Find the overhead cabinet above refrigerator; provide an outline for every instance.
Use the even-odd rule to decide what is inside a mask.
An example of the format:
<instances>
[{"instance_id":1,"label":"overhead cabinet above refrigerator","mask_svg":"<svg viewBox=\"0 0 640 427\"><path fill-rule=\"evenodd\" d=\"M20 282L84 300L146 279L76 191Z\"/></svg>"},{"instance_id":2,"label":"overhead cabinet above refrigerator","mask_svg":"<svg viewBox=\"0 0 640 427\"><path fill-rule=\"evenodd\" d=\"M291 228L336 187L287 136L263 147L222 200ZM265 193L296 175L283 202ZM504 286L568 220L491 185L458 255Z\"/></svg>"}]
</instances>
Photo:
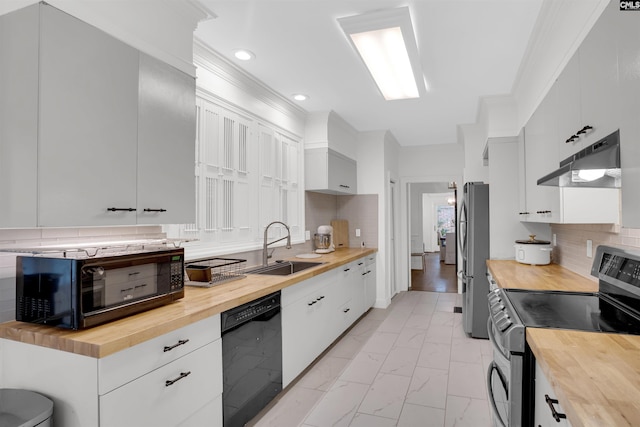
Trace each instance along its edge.
<instances>
[{"instance_id":1,"label":"overhead cabinet above refrigerator","mask_svg":"<svg viewBox=\"0 0 640 427\"><path fill-rule=\"evenodd\" d=\"M193 222L195 215L195 83L194 78L129 46L98 29L45 3L40 3L0 16L0 60L2 67L0 74L0 196L6 208L0 209L0 227L120 225Z\"/></svg>"}]
</instances>

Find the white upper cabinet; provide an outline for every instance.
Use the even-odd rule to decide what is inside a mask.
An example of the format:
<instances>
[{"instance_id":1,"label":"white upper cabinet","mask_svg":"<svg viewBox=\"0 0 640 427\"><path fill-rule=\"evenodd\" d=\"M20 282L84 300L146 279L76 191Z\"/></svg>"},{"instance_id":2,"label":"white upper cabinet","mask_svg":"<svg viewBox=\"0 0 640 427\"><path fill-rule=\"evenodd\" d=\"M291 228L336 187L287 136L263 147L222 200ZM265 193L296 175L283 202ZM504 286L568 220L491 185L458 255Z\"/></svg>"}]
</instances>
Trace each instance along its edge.
<instances>
[{"instance_id":1,"label":"white upper cabinet","mask_svg":"<svg viewBox=\"0 0 640 427\"><path fill-rule=\"evenodd\" d=\"M640 27L637 13L620 12L617 22L619 84L618 101L619 108L622 176L622 225L631 228L640 228L640 192L638 188L640 183L640 68L637 64L640 57Z\"/></svg>"},{"instance_id":2,"label":"white upper cabinet","mask_svg":"<svg viewBox=\"0 0 640 427\"><path fill-rule=\"evenodd\" d=\"M13 227L30 227L37 223L37 146L38 130L36 125L38 113L38 85L33 83L38 80L38 46L39 38L38 8L30 7L0 17L0 102L0 226ZM4 37L11 33L16 37Z\"/></svg>"},{"instance_id":3,"label":"white upper cabinet","mask_svg":"<svg viewBox=\"0 0 640 427\"><path fill-rule=\"evenodd\" d=\"M39 80L38 193L38 226L62 226L136 224L136 160L138 92L138 51L113 38L101 31L52 7L41 5ZM114 208L134 210L111 212L106 209Z\"/></svg>"},{"instance_id":4,"label":"white upper cabinet","mask_svg":"<svg viewBox=\"0 0 640 427\"><path fill-rule=\"evenodd\" d=\"M184 73L146 54L140 53L139 72L139 99L137 155L137 222L145 224L160 224L192 222L195 217L195 195L194 172L195 150L195 80Z\"/></svg>"},{"instance_id":5,"label":"white upper cabinet","mask_svg":"<svg viewBox=\"0 0 640 427\"><path fill-rule=\"evenodd\" d=\"M357 194L357 165L355 161L328 148L305 149L305 190L336 194Z\"/></svg>"},{"instance_id":6,"label":"white upper cabinet","mask_svg":"<svg viewBox=\"0 0 640 427\"><path fill-rule=\"evenodd\" d=\"M620 11L610 5L602 14L558 78L556 85L558 93L559 145L559 162L617 130L621 124L618 115L619 107L617 98L618 90L618 70L616 46L618 36L616 26Z\"/></svg>"},{"instance_id":7,"label":"white upper cabinet","mask_svg":"<svg viewBox=\"0 0 640 427\"><path fill-rule=\"evenodd\" d=\"M618 115L619 107L617 96L618 90L618 70L616 45L618 37L616 27L620 12L618 8L618 2L612 2L604 11L579 48L580 70L581 129L587 126L594 128L589 130L580 138L584 140L584 147L589 146L620 128L620 123Z\"/></svg>"},{"instance_id":8,"label":"white upper cabinet","mask_svg":"<svg viewBox=\"0 0 640 427\"><path fill-rule=\"evenodd\" d=\"M555 84L555 89L557 93L558 133L558 161L561 161L574 154L585 146L585 138L575 136L578 130L582 129L580 86L580 59L577 52L570 60L558 78Z\"/></svg>"},{"instance_id":9,"label":"white upper cabinet","mask_svg":"<svg viewBox=\"0 0 640 427\"><path fill-rule=\"evenodd\" d=\"M0 213L0 227L127 225L193 221L195 138L195 87L193 78L159 61L153 59L96 28L43 2L3 16L0 22L4 35L0 52L3 68L0 78L0 119L4 131L0 146L3 159L0 165L0 196L6 195L11 204Z\"/></svg>"},{"instance_id":10,"label":"white upper cabinet","mask_svg":"<svg viewBox=\"0 0 640 427\"><path fill-rule=\"evenodd\" d=\"M525 189L526 205L520 216L522 221L554 223L561 222L559 191L559 187L538 186L537 181L540 177L558 168L557 155L557 92L552 88L531 117L525 128Z\"/></svg>"}]
</instances>

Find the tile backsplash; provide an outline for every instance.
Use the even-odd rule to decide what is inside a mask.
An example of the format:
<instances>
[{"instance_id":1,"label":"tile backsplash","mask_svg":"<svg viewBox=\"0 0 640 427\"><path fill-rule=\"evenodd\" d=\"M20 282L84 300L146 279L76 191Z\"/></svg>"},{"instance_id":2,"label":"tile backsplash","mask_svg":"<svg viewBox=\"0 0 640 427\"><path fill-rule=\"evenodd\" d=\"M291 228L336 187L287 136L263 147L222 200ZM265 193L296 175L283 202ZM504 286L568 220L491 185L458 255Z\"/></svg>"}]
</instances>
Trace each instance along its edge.
<instances>
[{"instance_id":1,"label":"tile backsplash","mask_svg":"<svg viewBox=\"0 0 640 427\"><path fill-rule=\"evenodd\" d=\"M602 244L640 251L640 229L624 228L615 225L599 224L552 224L552 235L556 235L556 245L553 249L553 262L558 264L592 280L598 280L590 275L593 258L587 256L587 240L591 240L594 254L597 246Z\"/></svg>"},{"instance_id":2,"label":"tile backsplash","mask_svg":"<svg viewBox=\"0 0 640 427\"><path fill-rule=\"evenodd\" d=\"M362 243L367 247L373 248L378 247L378 195L333 195L308 191L305 195L305 203L306 207L305 216L306 230L310 231L312 240L306 243L309 250L313 250L313 237L319 225L330 225L331 220L339 219L349 221L349 247L361 247ZM356 237L355 229L360 229L360 237Z\"/></svg>"}]
</instances>

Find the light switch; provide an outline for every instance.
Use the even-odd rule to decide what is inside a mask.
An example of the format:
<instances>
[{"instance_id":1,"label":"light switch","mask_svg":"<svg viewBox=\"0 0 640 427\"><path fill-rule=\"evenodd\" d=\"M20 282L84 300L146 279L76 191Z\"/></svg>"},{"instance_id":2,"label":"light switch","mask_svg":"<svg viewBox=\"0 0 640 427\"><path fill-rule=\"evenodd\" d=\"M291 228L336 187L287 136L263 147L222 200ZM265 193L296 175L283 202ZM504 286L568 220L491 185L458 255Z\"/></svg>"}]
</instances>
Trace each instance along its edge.
<instances>
[{"instance_id":1,"label":"light switch","mask_svg":"<svg viewBox=\"0 0 640 427\"><path fill-rule=\"evenodd\" d=\"M360 237L361 235L361 231L358 227L356 230L355 228L355 233L356 237Z\"/></svg>"},{"instance_id":2,"label":"light switch","mask_svg":"<svg viewBox=\"0 0 640 427\"><path fill-rule=\"evenodd\" d=\"M586 250L587 254L586 254L588 258L592 258L593 255L592 240L588 240L586 241L587 245L586 244L587 248Z\"/></svg>"}]
</instances>

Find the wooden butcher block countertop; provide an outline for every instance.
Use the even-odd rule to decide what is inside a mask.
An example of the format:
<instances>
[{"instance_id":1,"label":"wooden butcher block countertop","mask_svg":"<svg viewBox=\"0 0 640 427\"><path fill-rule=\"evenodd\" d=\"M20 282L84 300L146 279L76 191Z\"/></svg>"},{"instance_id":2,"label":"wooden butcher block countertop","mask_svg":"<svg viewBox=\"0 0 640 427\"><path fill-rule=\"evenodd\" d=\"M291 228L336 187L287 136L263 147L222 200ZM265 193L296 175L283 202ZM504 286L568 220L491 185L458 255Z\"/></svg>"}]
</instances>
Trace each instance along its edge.
<instances>
[{"instance_id":1,"label":"wooden butcher block countertop","mask_svg":"<svg viewBox=\"0 0 640 427\"><path fill-rule=\"evenodd\" d=\"M573 427L640 426L640 336L564 330L559 329L526 328L526 339L534 354L537 362L550 382L558 400ZM509 260L489 260L486 265L499 287L536 290L598 292L598 283L555 264L543 266L532 266Z\"/></svg>"},{"instance_id":2,"label":"wooden butcher block countertop","mask_svg":"<svg viewBox=\"0 0 640 427\"><path fill-rule=\"evenodd\" d=\"M640 336L550 329L527 328L526 338L543 372L550 382L559 402L573 427L610 427L640 426Z\"/></svg>"},{"instance_id":3,"label":"wooden butcher block countertop","mask_svg":"<svg viewBox=\"0 0 640 427\"><path fill-rule=\"evenodd\" d=\"M375 253L377 249L346 248L324 255L310 261L326 263L288 276L248 275L243 279L234 281L208 288L201 288L185 286L185 297L171 304L102 325L84 330L76 331L49 326L13 321L0 324L0 337L97 358L104 357L201 320L295 284L365 256Z\"/></svg>"},{"instance_id":4,"label":"wooden butcher block countertop","mask_svg":"<svg viewBox=\"0 0 640 427\"><path fill-rule=\"evenodd\" d=\"M540 265L535 266L521 263L514 260L487 260L488 269L494 279L500 288L540 290L555 290L581 292L598 292L598 283L571 271L556 264Z\"/></svg>"}]
</instances>

